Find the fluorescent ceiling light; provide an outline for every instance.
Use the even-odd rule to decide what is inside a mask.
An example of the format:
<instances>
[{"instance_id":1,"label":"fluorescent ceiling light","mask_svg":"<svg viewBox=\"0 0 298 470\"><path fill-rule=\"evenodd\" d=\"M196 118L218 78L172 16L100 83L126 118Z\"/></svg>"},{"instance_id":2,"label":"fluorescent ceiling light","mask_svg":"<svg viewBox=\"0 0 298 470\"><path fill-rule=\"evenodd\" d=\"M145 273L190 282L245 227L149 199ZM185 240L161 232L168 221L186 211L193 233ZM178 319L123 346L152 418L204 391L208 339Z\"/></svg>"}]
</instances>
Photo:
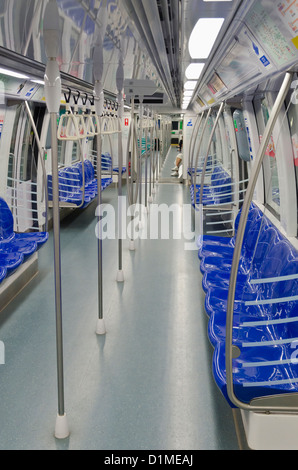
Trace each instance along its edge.
<instances>
[{"instance_id":1,"label":"fluorescent ceiling light","mask_svg":"<svg viewBox=\"0 0 298 470\"><path fill-rule=\"evenodd\" d=\"M193 91L189 90L185 90L184 93L184 97L192 97L193 93Z\"/></svg>"},{"instance_id":2,"label":"fluorescent ceiling light","mask_svg":"<svg viewBox=\"0 0 298 470\"><path fill-rule=\"evenodd\" d=\"M189 52L192 59L207 59L210 53L218 35L224 21L224 18L200 18L192 31L189 41Z\"/></svg>"},{"instance_id":3,"label":"fluorescent ceiling light","mask_svg":"<svg viewBox=\"0 0 298 470\"><path fill-rule=\"evenodd\" d=\"M205 64L203 63L198 63L196 64L190 64L187 68L185 72L185 74L186 78L190 80L193 79L199 79Z\"/></svg>"},{"instance_id":4,"label":"fluorescent ceiling light","mask_svg":"<svg viewBox=\"0 0 298 470\"><path fill-rule=\"evenodd\" d=\"M184 103L182 105L182 109L187 109L188 108L188 104Z\"/></svg>"},{"instance_id":5,"label":"fluorescent ceiling light","mask_svg":"<svg viewBox=\"0 0 298 470\"><path fill-rule=\"evenodd\" d=\"M17 78L25 79L29 79L29 77L25 75L11 70L0 68L0 74L2 74Z\"/></svg>"},{"instance_id":6,"label":"fluorescent ceiling light","mask_svg":"<svg viewBox=\"0 0 298 470\"><path fill-rule=\"evenodd\" d=\"M228 2L233 0L202 0L205 2L224 2L222 1Z\"/></svg>"},{"instance_id":7,"label":"fluorescent ceiling light","mask_svg":"<svg viewBox=\"0 0 298 470\"><path fill-rule=\"evenodd\" d=\"M184 85L184 90L194 90L196 86L197 82L195 81L187 81Z\"/></svg>"}]
</instances>

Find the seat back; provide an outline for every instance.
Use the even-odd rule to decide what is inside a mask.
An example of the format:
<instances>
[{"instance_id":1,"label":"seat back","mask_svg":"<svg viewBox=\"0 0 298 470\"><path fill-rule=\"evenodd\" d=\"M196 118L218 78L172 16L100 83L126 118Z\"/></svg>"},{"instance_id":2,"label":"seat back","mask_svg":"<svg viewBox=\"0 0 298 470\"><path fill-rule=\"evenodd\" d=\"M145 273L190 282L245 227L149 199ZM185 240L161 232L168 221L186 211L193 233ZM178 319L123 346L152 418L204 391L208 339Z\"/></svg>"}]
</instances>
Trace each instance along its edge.
<instances>
[{"instance_id":1,"label":"seat back","mask_svg":"<svg viewBox=\"0 0 298 470\"><path fill-rule=\"evenodd\" d=\"M0 198L0 240L4 240L10 238L13 234L14 221L12 213L6 202L3 198Z\"/></svg>"}]
</instances>

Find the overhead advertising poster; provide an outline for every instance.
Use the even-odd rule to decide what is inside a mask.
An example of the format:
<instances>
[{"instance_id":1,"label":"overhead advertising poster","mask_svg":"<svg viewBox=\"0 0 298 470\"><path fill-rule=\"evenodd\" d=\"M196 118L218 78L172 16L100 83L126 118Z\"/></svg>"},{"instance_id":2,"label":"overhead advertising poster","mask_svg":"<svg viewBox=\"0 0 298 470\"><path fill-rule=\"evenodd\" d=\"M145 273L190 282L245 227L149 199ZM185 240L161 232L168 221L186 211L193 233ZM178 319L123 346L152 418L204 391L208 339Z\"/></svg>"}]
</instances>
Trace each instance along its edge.
<instances>
[{"instance_id":1,"label":"overhead advertising poster","mask_svg":"<svg viewBox=\"0 0 298 470\"><path fill-rule=\"evenodd\" d=\"M277 6L280 17L283 23L292 36L292 41L295 47L298 49L298 0L287 0L283 1L280 1Z\"/></svg>"},{"instance_id":2,"label":"overhead advertising poster","mask_svg":"<svg viewBox=\"0 0 298 470\"><path fill-rule=\"evenodd\" d=\"M227 87L226 86L217 73L214 73L213 77L212 78L208 83L207 85L212 94L218 97L219 96L226 91L227 91Z\"/></svg>"},{"instance_id":3,"label":"overhead advertising poster","mask_svg":"<svg viewBox=\"0 0 298 470\"><path fill-rule=\"evenodd\" d=\"M216 102L209 88L205 85L200 92L202 99L205 103L206 102L209 106Z\"/></svg>"},{"instance_id":4,"label":"overhead advertising poster","mask_svg":"<svg viewBox=\"0 0 298 470\"><path fill-rule=\"evenodd\" d=\"M234 41L226 56L217 68L217 72L221 79L230 90L240 85L245 81L249 80L261 74L262 64L257 58L252 42L246 33L247 29L246 27L244 32L243 30Z\"/></svg>"},{"instance_id":5,"label":"overhead advertising poster","mask_svg":"<svg viewBox=\"0 0 298 470\"><path fill-rule=\"evenodd\" d=\"M298 166L298 137L296 133L292 136L292 141L294 157L294 163L297 168Z\"/></svg>"},{"instance_id":6,"label":"overhead advertising poster","mask_svg":"<svg viewBox=\"0 0 298 470\"><path fill-rule=\"evenodd\" d=\"M32 98L40 88L40 85L32 82L29 80L16 78L5 74L0 74L0 90L4 90L5 94L17 96L28 100Z\"/></svg>"},{"instance_id":7,"label":"overhead advertising poster","mask_svg":"<svg viewBox=\"0 0 298 470\"><path fill-rule=\"evenodd\" d=\"M290 2L278 2L273 4L272 0L264 0L261 2L256 2L249 12L245 21L249 29L254 32L254 34L260 45L265 49L267 53L277 66L281 66L292 62L298 58L298 41L297 43L297 47L293 41L293 33L291 33L285 14L285 9L281 9L282 3L286 4ZM297 3L292 1L293 6Z\"/></svg>"}]
</instances>

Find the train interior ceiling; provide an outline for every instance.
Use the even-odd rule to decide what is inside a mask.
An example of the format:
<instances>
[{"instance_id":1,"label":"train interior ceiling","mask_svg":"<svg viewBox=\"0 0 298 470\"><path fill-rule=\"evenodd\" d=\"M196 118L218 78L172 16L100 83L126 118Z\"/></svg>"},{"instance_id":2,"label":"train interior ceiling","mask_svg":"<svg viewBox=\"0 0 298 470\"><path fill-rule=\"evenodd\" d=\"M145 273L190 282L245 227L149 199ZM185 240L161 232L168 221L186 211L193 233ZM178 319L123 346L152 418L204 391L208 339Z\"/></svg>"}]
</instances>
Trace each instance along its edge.
<instances>
[{"instance_id":1,"label":"train interior ceiling","mask_svg":"<svg viewBox=\"0 0 298 470\"><path fill-rule=\"evenodd\" d=\"M159 449L164 450L199 449L298 449L298 367L297 363L298 315L298 0L0 0L0 449ZM152 228L156 212L167 205L169 221L168 233ZM133 213L122 212L128 206Z\"/></svg>"}]
</instances>

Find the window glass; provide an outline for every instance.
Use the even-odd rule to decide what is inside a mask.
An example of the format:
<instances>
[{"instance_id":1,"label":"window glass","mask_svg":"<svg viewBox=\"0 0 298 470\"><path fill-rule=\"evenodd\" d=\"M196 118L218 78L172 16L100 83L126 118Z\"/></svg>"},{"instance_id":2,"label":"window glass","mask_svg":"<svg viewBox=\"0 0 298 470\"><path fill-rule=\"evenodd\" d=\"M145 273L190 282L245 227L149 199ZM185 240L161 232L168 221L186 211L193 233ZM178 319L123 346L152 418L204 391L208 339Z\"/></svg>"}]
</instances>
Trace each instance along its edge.
<instances>
[{"instance_id":1,"label":"window glass","mask_svg":"<svg viewBox=\"0 0 298 470\"><path fill-rule=\"evenodd\" d=\"M296 199L298 199L298 103L295 102L297 101L290 101L289 103L288 112L288 116L290 131L293 150L294 165L294 169L296 178Z\"/></svg>"},{"instance_id":2,"label":"window glass","mask_svg":"<svg viewBox=\"0 0 298 470\"><path fill-rule=\"evenodd\" d=\"M272 135L266 151L264 162L265 186L265 200L268 205L273 208L276 213L280 215L280 198L279 181L277 163L276 159L278 149L276 149L273 137ZM266 99L263 99L261 105L262 112L264 123L264 129L269 119L269 111ZM262 139L262 133L260 137Z\"/></svg>"}]
</instances>

